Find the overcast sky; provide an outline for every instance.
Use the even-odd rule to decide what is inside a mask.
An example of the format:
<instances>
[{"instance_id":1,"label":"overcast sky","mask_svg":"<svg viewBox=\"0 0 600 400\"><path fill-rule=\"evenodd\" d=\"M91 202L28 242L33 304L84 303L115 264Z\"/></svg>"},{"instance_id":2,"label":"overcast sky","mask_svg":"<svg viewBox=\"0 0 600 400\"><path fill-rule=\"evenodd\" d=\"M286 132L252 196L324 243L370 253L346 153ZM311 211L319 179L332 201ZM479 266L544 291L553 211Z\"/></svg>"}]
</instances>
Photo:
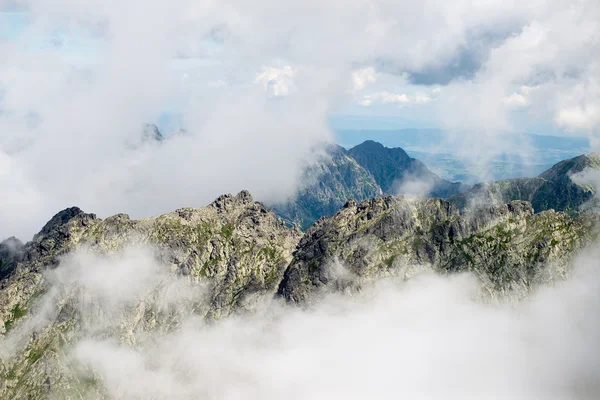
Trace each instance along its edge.
<instances>
[{"instance_id":1,"label":"overcast sky","mask_svg":"<svg viewBox=\"0 0 600 400\"><path fill-rule=\"evenodd\" d=\"M412 1L290 2L288 7L267 1L257 3L250 9L241 2L203 2L202 7L190 1L178 0L169 7L162 28L171 43L161 56L162 62L168 62L173 78L200 87L220 88L259 84L274 98L290 96L306 68L343 67L348 81L344 100L335 103L332 113L371 116L394 116L428 126L463 125L472 126L472 122L455 120L439 112L441 107L452 115L460 108L475 106L481 112L494 115L505 128L549 133L587 135L600 122L596 75L599 59L598 4L594 1L534 0L524 5L517 1ZM77 6L74 1L45 0L33 2L4 0L0 23L0 38L20 52L50 51L72 68L93 68L102 63L109 46L119 39L110 27L119 19L133 18L131 25L152 25L139 20L161 9L150 2L139 11L135 0L121 10L117 2L86 2L90 7ZM164 112L180 112L184 96L180 93L164 104ZM236 57L249 59L247 63L230 63ZM464 108L458 115L464 118Z\"/></svg>"},{"instance_id":2,"label":"overcast sky","mask_svg":"<svg viewBox=\"0 0 600 400\"><path fill-rule=\"evenodd\" d=\"M600 122L600 3L596 0L436 0L412 1L384 0L260 0L256 1L128 0L0 0L0 147L0 188L7 194L0 202L0 237L9 231L28 235L57 210L75 204L102 215L119 212L145 216L183 206L201 206L221 193L249 189L262 201L291 194L298 183L299 172L318 143L333 140L327 122L332 115L396 116L408 126L433 126L445 129L460 156L490 157L495 151L526 151L513 145L514 136L526 132L589 136L595 144ZM160 148L134 143L141 123L156 121L162 113L177 113L189 133Z\"/></svg>"}]
</instances>

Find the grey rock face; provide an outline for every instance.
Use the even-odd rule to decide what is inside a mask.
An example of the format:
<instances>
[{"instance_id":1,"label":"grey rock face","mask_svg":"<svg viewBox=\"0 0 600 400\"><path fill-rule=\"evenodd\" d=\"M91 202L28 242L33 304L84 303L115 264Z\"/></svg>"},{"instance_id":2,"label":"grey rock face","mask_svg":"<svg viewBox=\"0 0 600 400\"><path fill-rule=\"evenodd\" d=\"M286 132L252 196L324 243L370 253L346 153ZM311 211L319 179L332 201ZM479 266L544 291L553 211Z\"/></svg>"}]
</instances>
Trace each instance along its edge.
<instances>
[{"instance_id":1,"label":"grey rock face","mask_svg":"<svg viewBox=\"0 0 600 400\"><path fill-rule=\"evenodd\" d=\"M184 312L211 321L253 308L257 300L274 295L301 235L299 231L287 228L283 222L261 204L254 202L250 194L244 191L235 196L224 194L207 207L196 209L186 208L164 215L136 222L123 213L101 220L76 208L67 209L54 216L32 241L19 248L16 267L0 284L0 340L19 340L9 347L14 350L14 356L0 360L0 398L84 397L94 393L103 396L84 384L93 377L82 375L62 357L64 347L76 343L84 332L102 337L117 337L127 343L134 343L140 333L165 332L176 328ZM114 316L106 315L106 311L98 301L82 303L87 293L77 283L58 289L49 282L47 272L66 260L66 256L78 249L86 248L97 257L109 257L122 253L127 247L141 245L153 249L154 262L161 267L161 277L146 291L129 300ZM175 312L161 306L165 290L185 285L187 299ZM41 312L39 298L52 305L52 310L44 318L46 322L39 326L27 316ZM82 268L100 268L87 265L84 257ZM102 328L95 327L101 321Z\"/></svg>"},{"instance_id":2,"label":"grey rock face","mask_svg":"<svg viewBox=\"0 0 600 400\"><path fill-rule=\"evenodd\" d=\"M305 233L278 289L278 295L293 303L304 303L318 298L320 294L335 291L360 290L361 286L386 276L406 277L425 266L442 273L473 271L479 276L487 289L495 293L510 291L526 293L533 284L566 276L569 257L577 250L595 237L592 220L584 218L573 218L565 214L552 211L536 214L529 203L518 201L498 206L485 206L463 215L449 202L438 199L413 199L400 196L368 200L359 204L349 203L332 218L320 220Z\"/></svg>"}]
</instances>

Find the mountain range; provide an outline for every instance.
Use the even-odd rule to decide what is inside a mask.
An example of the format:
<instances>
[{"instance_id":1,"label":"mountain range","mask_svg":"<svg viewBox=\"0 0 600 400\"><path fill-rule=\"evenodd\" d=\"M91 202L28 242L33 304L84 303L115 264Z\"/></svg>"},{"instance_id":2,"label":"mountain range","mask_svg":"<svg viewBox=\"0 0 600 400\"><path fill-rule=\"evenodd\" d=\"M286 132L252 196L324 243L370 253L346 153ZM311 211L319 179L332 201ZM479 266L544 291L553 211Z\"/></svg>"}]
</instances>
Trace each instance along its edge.
<instances>
[{"instance_id":1,"label":"mountain range","mask_svg":"<svg viewBox=\"0 0 600 400\"><path fill-rule=\"evenodd\" d=\"M540 284L569 277L576 251L598 241L598 213L572 215L552 210L535 213L530 203L521 200L499 205L481 205L462 213L447 200L397 195L378 197L358 203L351 199L331 218L322 218L305 232L289 226L244 190L235 196L225 194L204 208L186 208L144 220L133 220L121 213L102 220L73 206L58 213L25 245L12 238L1 243L0 319L0 398L77 398L104 399L136 397L127 386L114 385L106 371L93 368L107 343L150 356L158 338L174 335L196 318L211 324L230 316L252 313L273 303L308 306L332 293L357 294L383 279L406 280L421 272L431 271L444 276L467 270L479 278L482 293L493 298L524 298ZM165 372L178 374L177 365L164 366ZM147 359L150 366L158 360Z\"/></svg>"},{"instance_id":2,"label":"mountain range","mask_svg":"<svg viewBox=\"0 0 600 400\"><path fill-rule=\"evenodd\" d=\"M411 157L401 148L388 148L374 141L367 141L348 150L336 145L331 145L326 148L326 153L314 164L305 169L302 180L304 184L294 197L282 204L268 204L285 222L298 224L304 230L320 218L331 216L337 211L350 199L358 201L380 196L403 193L423 195L433 197L449 197L468 190L469 186L444 180L432 172L421 162Z\"/></svg>"},{"instance_id":3,"label":"mountain range","mask_svg":"<svg viewBox=\"0 0 600 400\"><path fill-rule=\"evenodd\" d=\"M204 329L231 317L243 317L274 306L287 310L311 307L330 295L357 295L381 281L403 282L423 272L445 276L468 271L477 278L481 296L493 301L518 300L529 296L540 285L567 279L572 273L575 254L598 240L600 216L593 207L583 207L594 199L594 189L572 178L583 171L600 169L600 155L584 155L560 162L537 177L482 183L473 187L444 180L400 148L388 148L371 140L347 150L332 144L317 162L304 170L304 187L288 202L270 207L254 200L248 191L223 195L204 208L180 208L170 213L136 221L124 213L101 219L74 206L58 212L25 244L13 236L0 243L0 399L73 398L98 399L137 398L126 385L115 385L105 370L96 368L99 362L108 362L108 371L119 367L90 348L131 349L135 354L150 355L162 338L171 338L199 319ZM162 368L184 386L190 381L178 364L164 365L149 356L139 368ZM143 140L159 140L155 129L148 127ZM200 390L182 397L199 397Z\"/></svg>"},{"instance_id":4,"label":"mountain range","mask_svg":"<svg viewBox=\"0 0 600 400\"><path fill-rule=\"evenodd\" d=\"M587 168L600 169L600 156L596 154L583 155L560 162L533 178L518 178L481 183L471 186L458 182L451 182L430 171L422 162L409 156L402 148L388 148L379 143L369 140L347 150L337 145L328 146L326 154L314 164L306 168L302 180L304 184L292 198L281 204L268 204L288 224L297 224L305 230L320 218L331 216L350 199L358 201L386 195L409 194L430 197L446 198L462 210L471 202L477 199L503 205L515 199L531 202L536 212L552 209L559 211L576 210L594 196L594 188L572 182L571 177Z\"/></svg>"}]
</instances>

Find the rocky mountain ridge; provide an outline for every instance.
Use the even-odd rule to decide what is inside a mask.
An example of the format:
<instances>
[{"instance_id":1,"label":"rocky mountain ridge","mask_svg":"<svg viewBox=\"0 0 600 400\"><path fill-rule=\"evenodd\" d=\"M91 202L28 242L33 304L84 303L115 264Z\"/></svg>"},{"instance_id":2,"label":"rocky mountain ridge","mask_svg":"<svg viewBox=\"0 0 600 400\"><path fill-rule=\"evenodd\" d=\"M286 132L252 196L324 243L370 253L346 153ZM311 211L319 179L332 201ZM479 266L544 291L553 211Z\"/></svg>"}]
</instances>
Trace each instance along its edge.
<instances>
[{"instance_id":1,"label":"rocky mountain ridge","mask_svg":"<svg viewBox=\"0 0 600 400\"><path fill-rule=\"evenodd\" d=\"M388 148L377 142L368 140L348 150L348 154L373 175L376 181L381 187L384 194L391 195L403 193L424 195L423 196L444 198L452 196L467 190L470 186L459 183L447 181L429 170L422 162L409 156L402 148ZM412 183L424 182L418 193L407 193L408 186Z\"/></svg>"},{"instance_id":2,"label":"rocky mountain ridge","mask_svg":"<svg viewBox=\"0 0 600 400\"><path fill-rule=\"evenodd\" d=\"M580 206L592 199L595 193L594 188L573 182L571 177L588 169L600 170L600 154L583 155L560 162L535 178L520 178L482 183L472 187L459 183L446 181L432 172L421 161L411 158L402 148L388 148L374 141L367 141L348 150L335 145L328 148L327 156L321 158L319 162L305 170L303 179L304 185L295 196L283 204L269 204L271 208L289 224L295 223L305 230L321 217L331 217L348 200L362 201L370 198L398 194L418 194L429 197L447 198L461 210L473 203L505 204L514 200L529 201L536 212L550 210L577 212Z\"/></svg>"},{"instance_id":3,"label":"rocky mountain ridge","mask_svg":"<svg viewBox=\"0 0 600 400\"><path fill-rule=\"evenodd\" d=\"M363 285L385 277L399 277L404 279L425 268L444 274L466 271L473 272L480 278L486 291L495 296L510 292L517 297L525 296L535 285L567 277L569 272L568 263L571 255L597 238L594 226L598 218L595 214L573 217L553 210L535 214L530 203L519 201L497 206L482 206L464 215L449 202L439 199L413 199L402 196L370 199L361 203L350 201L332 218L320 220L307 231L301 240L277 293L293 303L304 303L332 291L357 291Z\"/></svg>"},{"instance_id":4,"label":"rocky mountain ridge","mask_svg":"<svg viewBox=\"0 0 600 400\"><path fill-rule=\"evenodd\" d=\"M0 398L111 398L97 372L83 368L67 351L85 338L113 338L124 345L137 347L159 335L178 330L186 318L200 318L210 323L234 314L250 312L274 296L288 303L307 305L332 292L355 293L383 278L406 279L424 269L443 274L470 271L480 278L484 290L492 296L525 296L539 283L563 279L570 274L569 260L580 249L597 239L597 215L592 213L576 216L550 210L535 215L530 203L518 201L498 206L483 206L464 214L446 200L401 196L380 197L358 203L352 200L331 218L322 218L304 233L288 227L268 209L244 191L235 196L225 194L206 207L196 209L184 208L162 216L136 221L121 213L103 220L74 207L59 212L25 245L13 239L4 242L0 256L6 274L0 285ZM128 247L141 245L153 250L147 257L127 259ZM134 268L134 277L123 275L120 268ZM147 269L157 268L148 276Z\"/></svg>"}]
</instances>

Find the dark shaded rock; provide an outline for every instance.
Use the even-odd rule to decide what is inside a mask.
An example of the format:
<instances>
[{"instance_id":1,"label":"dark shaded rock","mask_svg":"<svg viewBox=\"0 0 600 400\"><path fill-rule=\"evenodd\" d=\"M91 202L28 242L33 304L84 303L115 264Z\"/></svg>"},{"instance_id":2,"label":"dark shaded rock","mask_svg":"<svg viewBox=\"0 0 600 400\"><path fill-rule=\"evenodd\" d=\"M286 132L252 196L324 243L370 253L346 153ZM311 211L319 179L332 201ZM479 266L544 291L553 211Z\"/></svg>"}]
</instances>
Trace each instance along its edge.
<instances>
[{"instance_id":1,"label":"dark shaded rock","mask_svg":"<svg viewBox=\"0 0 600 400\"><path fill-rule=\"evenodd\" d=\"M164 140L165 139L161 132L160 131L157 125L153 124L145 124L143 128L142 135L142 142L153 141L160 142Z\"/></svg>"},{"instance_id":2,"label":"dark shaded rock","mask_svg":"<svg viewBox=\"0 0 600 400\"><path fill-rule=\"evenodd\" d=\"M22 259L23 255L23 250L24 246L22 242L18 239L14 237L11 237L0 243L0 281L7 277L14 271L16 267L18 262Z\"/></svg>"}]
</instances>

